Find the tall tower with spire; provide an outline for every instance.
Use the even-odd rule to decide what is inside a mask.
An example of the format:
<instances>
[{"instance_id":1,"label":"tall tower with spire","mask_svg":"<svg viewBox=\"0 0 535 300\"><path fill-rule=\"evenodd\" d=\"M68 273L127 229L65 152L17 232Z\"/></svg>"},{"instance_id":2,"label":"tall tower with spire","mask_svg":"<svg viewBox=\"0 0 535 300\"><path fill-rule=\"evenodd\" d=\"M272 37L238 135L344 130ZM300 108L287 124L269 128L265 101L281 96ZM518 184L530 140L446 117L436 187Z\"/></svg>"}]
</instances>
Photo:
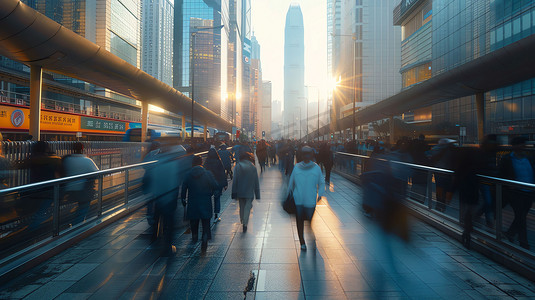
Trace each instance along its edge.
<instances>
[{"instance_id":1,"label":"tall tower with spire","mask_svg":"<svg viewBox=\"0 0 535 300\"><path fill-rule=\"evenodd\" d=\"M306 131L305 127L300 125L301 121L304 122L306 115L306 105L304 79L304 32L303 17L300 5L297 3L292 3L289 8L286 16L285 31L284 56L284 122L283 127L289 126L288 130L290 138L298 138L305 135L298 130Z\"/></svg>"}]
</instances>

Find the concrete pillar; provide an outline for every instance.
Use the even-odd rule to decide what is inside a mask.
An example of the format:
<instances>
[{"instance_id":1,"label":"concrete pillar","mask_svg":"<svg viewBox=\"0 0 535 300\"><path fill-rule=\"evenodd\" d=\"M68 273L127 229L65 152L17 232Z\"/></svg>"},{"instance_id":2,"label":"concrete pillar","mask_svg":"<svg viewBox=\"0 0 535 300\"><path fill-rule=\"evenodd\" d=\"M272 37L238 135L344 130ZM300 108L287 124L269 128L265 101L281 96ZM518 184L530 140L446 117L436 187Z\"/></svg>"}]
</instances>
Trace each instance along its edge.
<instances>
[{"instance_id":1,"label":"concrete pillar","mask_svg":"<svg viewBox=\"0 0 535 300\"><path fill-rule=\"evenodd\" d=\"M144 101L142 103L142 115L141 128L141 142L145 142L147 140L148 120L148 103Z\"/></svg>"},{"instance_id":2,"label":"concrete pillar","mask_svg":"<svg viewBox=\"0 0 535 300\"><path fill-rule=\"evenodd\" d=\"M186 122L185 115L183 112L182 117L182 125L181 136L183 141L185 141L186 137Z\"/></svg>"},{"instance_id":3,"label":"concrete pillar","mask_svg":"<svg viewBox=\"0 0 535 300\"><path fill-rule=\"evenodd\" d=\"M42 68L39 66L31 66L30 75L30 100L29 133L32 137L32 140L36 141L40 141L40 126L41 108L42 86Z\"/></svg>"},{"instance_id":4,"label":"concrete pillar","mask_svg":"<svg viewBox=\"0 0 535 300\"><path fill-rule=\"evenodd\" d=\"M203 138L206 143L207 140L207 136L208 128L206 123L204 126Z\"/></svg>"},{"instance_id":5,"label":"concrete pillar","mask_svg":"<svg viewBox=\"0 0 535 300\"><path fill-rule=\"evenodd\" d=\"M485 93L481 92L476 94L476 99L477 121L477 136L480 143L483 139L485 134L485 99L484 94Z\"/></svg>"},{"instance_id":6,"label":"concrete pillar","mask_svg":"<svg viewBox=\"0 0 535 300\"><path fill-rule=\"evenodd\" d=\"M395 131L394 121L394 117L392 115L389 119L390 131L390 137L389 142L392 147L393 144L394 146L396 142L395 138L395 135L394 131Z\"/></svg>"}]
</instances>

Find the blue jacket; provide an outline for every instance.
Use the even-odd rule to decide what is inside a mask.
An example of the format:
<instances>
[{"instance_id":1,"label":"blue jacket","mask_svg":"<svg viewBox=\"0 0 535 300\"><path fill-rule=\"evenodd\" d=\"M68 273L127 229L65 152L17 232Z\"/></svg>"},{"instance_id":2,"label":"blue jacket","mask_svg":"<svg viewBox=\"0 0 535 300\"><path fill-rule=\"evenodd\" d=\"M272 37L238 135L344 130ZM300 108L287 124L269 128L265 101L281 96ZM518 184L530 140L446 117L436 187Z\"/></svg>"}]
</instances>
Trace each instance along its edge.
<instances>
[{"instance_id":1,"label":"blue jacket","mask_svg":"<svg viewBox=\"0 0 535 300\"><path fill-rule=\"evenodd\" d=\"M225 168L216 150L212 148L209 151L206 159L204 163L204 168L212 173L219 186L219 188L223 188L228 186L227 177L226 178Z\"/></svg>"},{"instance_id":2,"label":"blue jacket","mask_svg":"<svg viewBox=\"0 0 535 300\"><path fill-rule=\"evenodd\" d=\"M212 196L215 190L218 189L218 185L211 172L207 171L201 166L194 166L191 170L185 177L182 187L181 197L183 201L187 198L187 211L186 215L188 220L197 219L211 219L213 210L212 201Z\"/></svg>"}]
</instances>

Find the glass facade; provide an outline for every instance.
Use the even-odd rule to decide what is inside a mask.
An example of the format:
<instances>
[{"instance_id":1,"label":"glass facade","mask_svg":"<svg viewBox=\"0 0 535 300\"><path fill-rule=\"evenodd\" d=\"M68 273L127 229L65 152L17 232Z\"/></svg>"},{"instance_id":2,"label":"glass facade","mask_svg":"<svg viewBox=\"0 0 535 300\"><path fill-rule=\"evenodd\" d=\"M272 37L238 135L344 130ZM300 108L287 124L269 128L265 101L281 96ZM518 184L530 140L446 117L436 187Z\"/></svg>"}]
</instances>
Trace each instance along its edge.
<instances>
[{"instance_id":1,"label":"glass facade","mask_svg":"<svg viewBox=\"0 0 535 300\"><path fill-rule=\"evenodd\" d=\"M140 0L111 0L110 36L110 52L116 55L135 66L139 66L140 40Z\"/></svg>"},{"instance_id":2,"label":"glass facade","mask_svg":"<svg viewBox=\"0 0 535 300\"><path fill-rule=\"evenodd\" d=\"M85 37L86 13L86 0L23 0L22 2L35 9L55 21L61 24L67 28Z\"/></svg>"}]
</instances>

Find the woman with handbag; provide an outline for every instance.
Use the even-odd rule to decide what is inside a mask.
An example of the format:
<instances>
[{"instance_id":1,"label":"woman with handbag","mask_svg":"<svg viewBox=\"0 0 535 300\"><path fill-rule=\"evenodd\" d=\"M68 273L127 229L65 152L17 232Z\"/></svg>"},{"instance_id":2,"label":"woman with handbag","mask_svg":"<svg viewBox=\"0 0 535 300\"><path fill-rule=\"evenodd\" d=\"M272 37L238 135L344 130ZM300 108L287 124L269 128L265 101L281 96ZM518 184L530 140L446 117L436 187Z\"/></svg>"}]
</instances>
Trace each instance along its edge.
<instances>
[{"instance_id":1,"label":"woman with handbag","mask_svg":"<svg viewBox=\"0 0 535 300\"><path fill-rule=\"evenodd\" d=\"M314 150L308 146L304 146L301 151L303 160L295 166L289 181L289 192L292 193L295 202L296 210L296 221L299 239L301 246L301 250L306 251L306 246L304 238L304 221L306 220L310 221L312 219L315 209L317 200L322 198L324 190L324 179L322 175L321 168L315 163L312 160L314 156Z\"/></svg>"}]
</instances>

